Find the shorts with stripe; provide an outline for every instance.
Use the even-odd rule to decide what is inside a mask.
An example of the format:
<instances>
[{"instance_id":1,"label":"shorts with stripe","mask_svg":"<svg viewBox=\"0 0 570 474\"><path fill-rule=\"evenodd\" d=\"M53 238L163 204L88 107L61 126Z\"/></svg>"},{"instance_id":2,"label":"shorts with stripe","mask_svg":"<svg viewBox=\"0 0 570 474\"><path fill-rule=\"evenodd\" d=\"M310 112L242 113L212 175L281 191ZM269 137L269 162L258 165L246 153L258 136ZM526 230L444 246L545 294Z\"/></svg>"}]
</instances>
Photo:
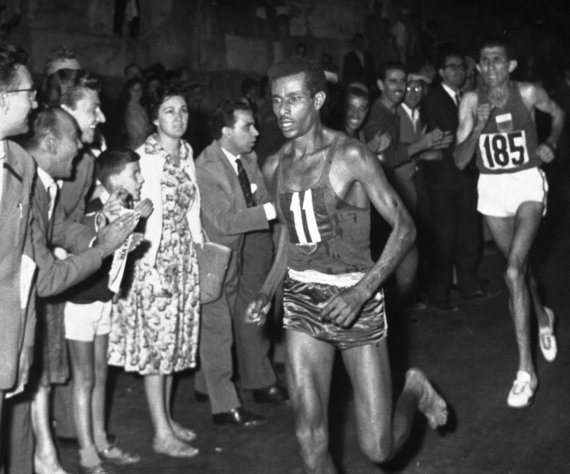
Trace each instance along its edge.
<instances>
[{"instance_id":1,"label":"shorts with stripe","mask_svg":"<svg viewBox=\"0 0 570 474\"><path fill-rule=\"evenodd\" d=\"M379 290L371 299L367 301L351 326L346 328L321 319L320 312L327 302L335 295L344 289L353 286L363 277L364 273L353 273L338 275L329 275L311 270L301 272L290 269L284 283L284 313L283 324L285 328L301 331L314 338L331 344L340 350L379 342L387 336L387 325L383 290Z\"/></svg>"}]
</instances>

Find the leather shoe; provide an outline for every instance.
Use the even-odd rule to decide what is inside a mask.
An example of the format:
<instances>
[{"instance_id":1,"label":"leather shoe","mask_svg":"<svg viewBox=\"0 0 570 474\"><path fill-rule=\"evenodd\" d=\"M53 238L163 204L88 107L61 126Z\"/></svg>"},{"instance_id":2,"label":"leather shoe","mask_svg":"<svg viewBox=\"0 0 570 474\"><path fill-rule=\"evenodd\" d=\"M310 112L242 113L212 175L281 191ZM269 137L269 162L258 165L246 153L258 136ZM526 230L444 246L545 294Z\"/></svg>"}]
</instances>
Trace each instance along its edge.
<instances>
[{"instance_id":1,"label":"leather shoe","mask_svg":"<svg viewBox=\"0 0 570 474\"><path fill-rule=\"evenodd\" d=\"M276 384L267 387L262 389L257 389L253 390L253 398L255 403L264 404L289 404L289 397L286 389Z\"/></svg>"},{"instance_id":2,"label":"leather shoe","mask_svg":"<svg viewBox=\"0 0 570 474\"><path fill-rule=\"evenodd\" d=\"M255 414L240 406L228 412L224 412L213 414L212 418L215 426L220 427L232 426L239 427L255 427L263 424L267 421L264 416Z\"/></svg>"},{"instance_id":3,"label":"leather shoe","mask_svg":"<svg viewBox=\"0 0 570 474\"><path fill-rule=\"evenodd\" d=\"M194 394L195 398L195 400L201 403L205 403L209 401L209 395L205 393L195 390Z\"/></svg>"}]
</instances>

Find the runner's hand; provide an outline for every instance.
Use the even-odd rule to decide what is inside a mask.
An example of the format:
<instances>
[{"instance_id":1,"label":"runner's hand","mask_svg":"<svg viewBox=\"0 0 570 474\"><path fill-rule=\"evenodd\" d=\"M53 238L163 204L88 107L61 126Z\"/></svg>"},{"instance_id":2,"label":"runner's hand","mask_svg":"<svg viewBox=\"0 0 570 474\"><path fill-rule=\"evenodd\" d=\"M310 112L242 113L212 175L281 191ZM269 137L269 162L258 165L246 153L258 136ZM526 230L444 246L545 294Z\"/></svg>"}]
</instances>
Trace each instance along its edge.
<instances>
[{"instance_id":1,"label":"runner's hand","mask_svg":"<svg viewBox=\"0 0 570 474\"><path fill-rule=\"evenodd\" d=\"M261 293L256 296L254 300L250 302L246 310L245 315L245 323L255 324L259 326L264 324L271 305L271 302L265 294Z\"/></svg>"},{"instance_id":2,"label":"runner's hand","mask_svg":"<svg viewBox=\"0 0 570 474\"><path fill-rule=\"evenodd\" d=\"M477 127L482 130L489 120L492 111L494 107L489 103L479 104L477 107Z\"/></svg>"},{"instance_id":3,"label":"runner's hand","mask_svg":"<svg viewBox=\"0 0 570 474\"><path fill-rule=\"evenodd\" d=\"M342 291L333 297L329 301L321 311L321 319L327 320L336 325L346 328L352 324L358 315L362 307L367 299L357 287L352 287Z\"/></svg>"},{"instance_id":4,"label":"runner's hand","mask_svg":"<svg viewBox=\"0 0 570 474\"><path fill-rule=\"evenodd\" d=\"M549 163L555 158L555 154L553 149L547 145L544 144L540 144L537 148L536 153L539 158L545 163Z\"/></svg>"}]
</instances>

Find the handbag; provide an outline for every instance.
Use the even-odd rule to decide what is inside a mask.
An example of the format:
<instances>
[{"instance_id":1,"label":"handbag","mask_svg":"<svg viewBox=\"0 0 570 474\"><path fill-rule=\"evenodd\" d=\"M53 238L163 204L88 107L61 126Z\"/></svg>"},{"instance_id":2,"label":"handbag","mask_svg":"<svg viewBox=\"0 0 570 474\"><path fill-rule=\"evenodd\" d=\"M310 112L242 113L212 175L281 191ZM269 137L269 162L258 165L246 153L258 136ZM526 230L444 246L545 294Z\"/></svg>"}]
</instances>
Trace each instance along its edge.
<instances>
[{"instance_id":1,"label":"handbag","mask_svg":"<svg viewBox=\"0 0 570 474\"><path fill-rule=\"evenodd\" d=\"M203 245L195 245L197 255L200 284L200 299L202 304L215 301L221 296L225 277L231 256L231 249L227 246L210 241L204 231L204 241Z\"/></svg>"}]
</instances>

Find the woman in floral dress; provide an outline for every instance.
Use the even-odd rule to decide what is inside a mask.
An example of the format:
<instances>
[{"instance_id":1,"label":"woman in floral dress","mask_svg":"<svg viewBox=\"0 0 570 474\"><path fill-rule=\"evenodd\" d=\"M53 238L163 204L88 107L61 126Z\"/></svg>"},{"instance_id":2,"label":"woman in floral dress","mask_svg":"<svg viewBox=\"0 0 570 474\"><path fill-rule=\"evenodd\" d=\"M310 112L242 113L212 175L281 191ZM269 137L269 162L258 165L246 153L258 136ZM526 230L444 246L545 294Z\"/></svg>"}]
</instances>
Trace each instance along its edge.
<instances>
[{"instance_id":1,"label":"woman in floral dress","mask_svg":"<svg viewBox=\"0 0 570 474\"><path fill-rule=\"evenodd\" d=\"M202 244L202 233L200 221L200 201L191 146L182 139L188 124L188 110L185 97L179 89L167 88L161 91L152 109L152 120L157 129L139 149L141 173L145 181L141 191L141 199L150 198L154 205L154 211L146 221L142 251L136 254L131 284L113 310L109 352L109 364L122 366L128 371L135 371L144 376L145 389L154 431L153 451L175 457L193 457L199 451L189 444L197 434L173 420L170 409L172 389L173 373L194 367L197 353L200 305L198 268L194 244Z\"/></svg>"}]
</instances>

